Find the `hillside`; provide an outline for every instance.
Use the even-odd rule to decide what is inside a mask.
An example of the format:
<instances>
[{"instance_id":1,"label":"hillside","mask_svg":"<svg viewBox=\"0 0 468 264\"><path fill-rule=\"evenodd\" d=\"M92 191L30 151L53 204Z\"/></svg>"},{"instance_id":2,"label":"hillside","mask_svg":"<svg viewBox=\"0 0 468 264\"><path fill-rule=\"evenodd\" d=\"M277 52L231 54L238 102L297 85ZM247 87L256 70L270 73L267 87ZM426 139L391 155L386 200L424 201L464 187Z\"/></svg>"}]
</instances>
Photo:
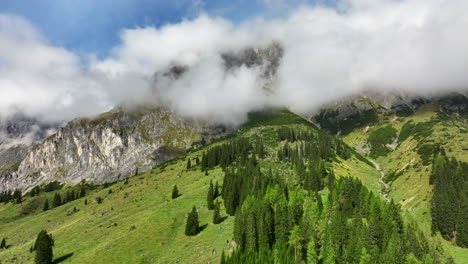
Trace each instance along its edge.
<instances>
[{"instance_id":1,"label":"hillside","mask_svg":"<svg viewBox=\"0 0 468 264\"><path fill-rule=\"evenodd\" d=\"M431 206L434 185L430 181L432 170L432 161L438 150L442 148L448 158L455 158L459 161L468 162L468 145L466 140L468 129L466 118L466 97L462 96L446 97L438 101L422 101L397 108L404 111L394 111L395 107L385 107L382 101L371 101L374 108L381 110L367 112L372 118L364 118L359 125L351 127L343 133L342 138L345 142L380 165L384 174L384 180L388 186L385 191L389 198L399 203L403 209L416 219L427 233L431 233ZM464 263L468 261L468 250L455 246L456 240L444 243L454 255L459 263ZM457 198L462 209L467 205ZM451 189L445 188L444 193L451 193ZM464 184L463 181L458 183L461 189Z\"/></svg>"},{"instance_id":2,"label":"hillside","mask_svg":"<svg viewBox=\"0 0 468 264\"><path fill-rule=\"evenodd\" d=\"M46 228L55 238L54 256L62 263L218 263L222 251L229 255L240 240L234 241L236 217L230 215L232 208L226 208L226 190L217 200L222 201L221 216L226 218L218 225L212 223L212 211L207 209L207 193L210 181L217 182L224 187L223 181L226 175L225 165L209 164L210 151L236 141L246 139L255 146L254 153L258 153L258 167L261 173L274 173L288 186L306 195L310 188L318 190L325 206L329 210L327 203L331 177L341 178L350 176L360 180L375 194L382 188L378 180L381 175L366 159L332 137L321 132L314 126L303 119L289 112L274 112L268 113L255 113L250 116L250 122L231 134L145 172L114 183L94 187L83 183L48 192L43 190L33 197L25 196L21 204L8 203L0 205L0 234L7 239L8 249L0 250L0 263L31 263L34 254L29 251L39 231ZM326 170L327 178L317 178L319 186L300 175L296 162L279 153L302 142L302 137L309 138L321 137L320 142L330 142L321 147L321 153L327 153L324 162L312 163ZM203 229L198 235L190 237L183 235L187 214L193 206L197 207ZM55 193L60 193L63 199L73 190L76 194L81 188L85 189L85 195L57 207L41 212L46 198L51 205ZM176 184L182 196L171 200L171 191ZM187 170L188 158L193 166ZM197 157L201 164L196 164ZM377 199L383 202L383 197Z\"/></svg>"}]
</instances>

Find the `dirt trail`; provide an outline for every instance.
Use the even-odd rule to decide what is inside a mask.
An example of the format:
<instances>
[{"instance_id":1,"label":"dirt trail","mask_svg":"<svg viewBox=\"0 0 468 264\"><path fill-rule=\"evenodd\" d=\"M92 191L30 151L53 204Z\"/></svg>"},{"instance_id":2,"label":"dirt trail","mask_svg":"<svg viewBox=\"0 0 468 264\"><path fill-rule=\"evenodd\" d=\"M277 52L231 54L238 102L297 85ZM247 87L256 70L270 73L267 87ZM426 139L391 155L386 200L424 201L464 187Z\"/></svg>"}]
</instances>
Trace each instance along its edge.
<instances>
[{"instance_id":1,"label":"dirt trail","mask_svg":"<svg viewBox=\"0 0 468 264\"><path fill-rule=\"evenodd\" d=\"M369 160L380 173L379 183L382 187L380 191L380 193L384 198L386 201L390 201L389 197L388 199L389 186L384 180L385 174L381 168L380 164L379 164L375 161L371 159L369 159Z\"/></svg>"}]
</instances>

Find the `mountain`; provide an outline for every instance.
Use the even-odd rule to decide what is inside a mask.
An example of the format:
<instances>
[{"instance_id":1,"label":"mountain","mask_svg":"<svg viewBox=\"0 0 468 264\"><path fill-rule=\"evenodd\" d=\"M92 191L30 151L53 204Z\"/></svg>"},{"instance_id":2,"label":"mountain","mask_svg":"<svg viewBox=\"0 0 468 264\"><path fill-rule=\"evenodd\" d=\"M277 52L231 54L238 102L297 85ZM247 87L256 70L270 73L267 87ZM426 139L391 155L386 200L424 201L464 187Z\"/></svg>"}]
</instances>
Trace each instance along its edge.
<instances>
[{"instance_id":1,"label":"mountain","mask_svg":"<svg viewBox=\"0 0 468 264\"><path fill-rule=\"evenodd\" d=\"M95 183L112 182L137 171L146 171L153 166L184 153L194 142L203 138L205 141L222 135L230 129L203 121L184 118L169 110L171 107L150 107L140 106L135 109L118 108L93 118L81 118L71 121L63 127L53 126L57 131L51 130L46 134L44 125L37 125L31 120L14 119L4 125L18 135L2 134L0 129L0 144L0 192L8 190L28 190L35 186L54 181L70 184L76 184L83 180ZM260 79L263 89L268 90L276 75L277 68L283 55L283 47L277 43L272 43L264 47L256 48L250 47L239 51L220 54L225 66L225 71L231 71L242 66L249 67L258 67L262 69ZM155 94L159 94L158 90L166 87L165 83L181 78L190 68L184 65L171 65L166 71L154 73L152 80ZM28 144L16 145L12 143L15 139L28 140ZM9 147L1 148L2 144ZM165 106L165 101L159 103Z\"/></svg>"},{"instance_id":2,"label":"mountain","mask_svg":"<svg viewBox=\"0 0 468 264\"><path fill-rule=\"evenodd\" d=\"M10 173L16 169L21 161L31 149L35 145L43 141L48 136L56 132L58 124L48 124L32 118L29 118L21 114L17 114L1 120L0 121L0 175Z\"/></svg>"},{"instance_id":3,"label":"mountain","mask_svg":"<svg viewBox=\"0 0 468 264\"><path fill-rule=\"evenodd\" d=\"M380 192L385 185L379 180L387 174L387 168L380 158L371 158L381 164L383 175L370 160L350 147L345 142L352 144L352 134L361 130L354 130L342 140L323 131L307 120L285 110L269 110L250 114L249 121L237 130L207 144L201 144L185 153L145 172L141 169L136 176L133 170L116 182L100 185L82 183L66 186L51 184L39 186L18 200L0 205L0 233L7 238L8 249L0 251L0 263L30 263L35 254L29 251L39 231L46 228L55 238L54 257L64 263L219 263L224 252L227 263L272 263L274 258L281 263L293 263L300 260L321 261L325 263L352 263L361 261L400 263L409 262L452 263L439 238L430 234L427 229L411 216L409 208L399 209L400 200L395 199L396 203L388 202L386 196L394 198L398 192ZM194 236L186 236L184 231L189 213L195 208L198 215L199 227ZM221 223L213 224L213 211L207 207L214 198L214 204L220 203ZM452 254L462 263L467 251L458 251ZM416 111L411 118L422 118L422 113ZM174 185L180 191L173 196ZM43 207L47 200L50 207Z\"/></svg>"},{"instance_id":4,"label":"mountain","mask_svg":"<svg viewBox=\"0 0 468 264\"><path fill-rule=\"evenodd\" d=\"M461 247L466 247L465 237L468 220L464 214L468 207L468 198L465 191L468 186L468 170L465 164L468 162L466 134L468 130L467 120L468 98L461 94L451 94L433 98L421 98L406 100L399 98L392 103L367 96L351 100L346 104L330 106L324 109L312 119L321 126L338 135L348 144L380 166L385 185L383 191L387 196L400 204L404 210L417 219L427 233L440 231L445 239ZM462 255L464 261L468 261L466 250L449 246L455 255ZM440 173L439 165L434 165L435 161L452 160L444 163L444 172ZM444 225L438 224L440 217L439 208L444 208ZM444 227L445 223L452 223L450 228Z\"/></svg>"},{"instance_id":5,"label":"mountain","mask_svg":"<svg viewBox=\"0 0 468 264\"><path fill-rule=\"evenodd\" d=\"M92 183L99 184L119 180L135 172L148 170L153 166L180 155L190 148L196 140L206 140L221 135L226 131L220 127L213 127L204 122L200 122L184 119L165 109L143 106L130 109L119 108L92 118L81 118L73 120L26 153L22 152L15 161L15 170L6 172L0 179L0 190L27 190L35 186L54 181L70 184L77 184L83 180Z\"/></svg>"}]
</instances>

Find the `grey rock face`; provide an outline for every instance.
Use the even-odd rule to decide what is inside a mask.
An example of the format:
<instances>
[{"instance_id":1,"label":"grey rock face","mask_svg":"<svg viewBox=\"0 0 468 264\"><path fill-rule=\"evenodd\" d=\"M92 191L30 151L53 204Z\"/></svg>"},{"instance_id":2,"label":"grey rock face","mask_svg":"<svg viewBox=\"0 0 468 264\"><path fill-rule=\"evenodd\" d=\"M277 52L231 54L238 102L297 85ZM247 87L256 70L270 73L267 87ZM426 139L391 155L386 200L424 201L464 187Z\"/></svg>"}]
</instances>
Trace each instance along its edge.
<instances>
[{"instance_id":1,"label":"grey rock face","mask_svg":"<svg viewBox=\"0 0 468 264\"><path fill-rule=\"evenodd\" d=\"M103 114L92 119L77 119L70 122L64 127L28 152L18 165L16 170L0 177L0 192L9 189L17 189L26 190L36 185L56 180L64 183L75 184L83 180L96 183L111 182L133 174L137 169L141 172L182 153L191 146L193 142L202 136L208 139L223 133L222 129L214 129L200 122L184 120L171 112L160 108L149 108L142 107L130 111L119 109Z\"/></svg>"},{"instance_id":2,"label":"grey rock face","mask_svg":"<svg viewBox=\"0 0 468 264\"><path fill-rule=\"evenodd\" d=\"M284 52L282 47L279 43L275 42L265 47L255 48L247 48L242 50L238 52L229 52L221 54L226 70L229 70L244 65L249 68L256 66L261 66L263 69L261 78L262 77L266 79L271 79L275 77L278 68L281 62Z\"/></svg>"},{"instance_id":3,"label":"grey rock face","mask_svg":"<svg viewBox=\"0 0 468 264\"><path fill-rule=\"evenodd\" d=\"M30 150L32 146L43 141L46 137L55 132L58 125L51 125L40 122L37 120L23 116L23 115L18 114L8 118L0 120L0 175L14 171L18 166L20 162Z\"/></svg>"}]
</instances>

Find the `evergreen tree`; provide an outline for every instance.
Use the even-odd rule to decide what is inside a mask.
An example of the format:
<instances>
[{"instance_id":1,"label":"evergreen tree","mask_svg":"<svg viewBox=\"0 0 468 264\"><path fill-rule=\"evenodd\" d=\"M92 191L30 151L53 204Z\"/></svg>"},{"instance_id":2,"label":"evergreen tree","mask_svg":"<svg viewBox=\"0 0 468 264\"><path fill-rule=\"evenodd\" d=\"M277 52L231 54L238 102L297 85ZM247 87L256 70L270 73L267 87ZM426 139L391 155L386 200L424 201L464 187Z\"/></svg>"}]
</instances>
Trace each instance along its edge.
<instances>
[{"instance_id":1,"label":"evergreen tree","mask_svg":"<svg viewBox=\"0 0 468 264\"><path fill-rule=\"evenodd\" d=\"M213 218L213 222L214 224L218 224L221 223L220 209L220 205L219 201L217 201L214 206Z\"/></svg>"},{"instance_id":2,"label":"evergreen tree","mask_svg":"<svg viewBox=\"0 0 468 264\"><path fill-rule=\"evenodd\" d=\"M80 192L80 198L84 197L86 195L86 191L84 187L81 187Z\"/></svg>"},{"instance_id":3,"label":"evergreen tree","mask_svg":"<svg viewBox=\"0 0 468 264\"><path fill-rule=\"evenodd\" d=\"M294 247L294 253L295 261L298 262L298 255L299 253L302 249L302 241L303 239L301 235L302 232L300 227L299 225L295 225L293 229L291 230L288 243Z\"/></svg>"},{"instance_id":4,"label":"evergreen tree","mask_svg":"<svg viewBox=\"0 0 468 264\"><path fill-rule=\"evenodd\" d=\"M53 198L52 206L55 207L57 207L61 205L62 203L61 197L59 193L55 193L54 197Z\"/></svg>"},{"instance_id":5,"label":"evergreen tree","mask_svg":"<svg viewBox=\"0 0 468 264\"><path fill-rule=\"evenodd\" d=\"M43 207L43 211L45 211L49 210L49 204L48 199L46 199Z\"/></svg>"},{"instance_id":6,"label":"evergreen tree","mask_svg":"<svg viewBox=\"0 0 468 264\"><path fill-rule=\"evenodd\" d=\"M214 208L214 189L212 181L210 179L209 191L208 189L207 198L207 206L209 210L213 210Z\"/></svg>"},{"instance_id":7,"label":"evergreen tree","mask_svg":"<svg viewBox=\"0 0 468 264\"><path fill-rule=\"evenodd\" d=\"M15 203L18 204L22 202L22 194L20 190L15 190L13 194L13 198Z\"/></svg>"},{"instance_id":8,"label":"evergreen tree","mask_svg":"<svg viewBox=\"0 0 468 264\"><path fill-rule=\"evenodd\" d=\"M191 168L191 160L189 157L187 160L187 170Z\"/></svg>"},{"instance_id":9,"label":"evergreen tree","mask_svg":"<svg viewBox=\"0 0 468 264\"><path fill-rule=\"evenodd\" d=\"M178 185L174 185L172 192L172 199L177 199L175 198L179 197L179 192L177 186Z\"/></svg>"},{"instance_id":10,"label":"evergreen tree","mask_svg":"<svg viewBox=\"0 0 468 264\"><path fill-rule=\"evenodd\" d=\"M320 262L319 256L317 253L317 247L314 235L312 235L307 246L307 263L310 264L316 264Z\"/></svg>"},{"instance_id":11,"label":"evergreen tree","mask_svg":"<svg viewBox=\"0 0 468 264\"><path fill-rule=\"evenodd\" d=\"M199 226L198 213L195 206L192 209L192 210L188 215L185 232L185 235L189 236L193 236L199 233Z\"/></svg>"},{"instance_id":12,"label":"evergreen tree","mask_svg":"<svg viewBox=\"0 0 468 264\"><path fill-rule=\"evenodd\" d=\"M0 249L5 249L6 247L6 240L7 239L3 238L0 244Z\"/></svg>"},{"instance_id":13,"label":"evergreen tree","mask_svg":"<svg viewBox=\"0 0 468 264\"><path fill-rule=\"evenodd\" d=\"M220 196L219 186L218 181L216 181L214 191L214 198L218 198L216 197Z\"/></svg>"},{"instance_id":14,"label":"evergreen tree","mask_svg":"<svg viewBox=\"0 0 468 264\"><path fill-rule=\"evenodd\" d=\"M200 164L200 160L198 156L197 156L195 160L196 161L196 165L199 166Z\"/></svg>"},{"instance_id":15,"label":"evergreen tree","mask_svg":"<svg viewBox=\"0 0 468 264\"><path fill-rule=\"evenodd\" d=\"M361 255L359 260L359 264L370 264L371 262L371 255L368 253L366 248L364 246L361 251Z\"/></svg>"},{"instance_id":16,"label":"evergreen tree","mask_svg":"<svg viewBox=\"0 0 468 264\"><path fill-rule=\"evenodd\" d=\"M226 264L226 259L224 250L223 250L221 255L221 259L220 264Z\"/></svg>"},{"instance_id":17,"label":"evergreen tree","mask_svg":"<svg viewBox=\"0 0 468 264\"><path fill-rule=\"evenodd\" d=\"M35 262L37 264L51 264L53 259L53 252L52 248L54 245L54 241L51 235L48 234L47 231L43 230L39 233L34 246L34 250L36 251Z\"/></svg>"}]
</instances>

